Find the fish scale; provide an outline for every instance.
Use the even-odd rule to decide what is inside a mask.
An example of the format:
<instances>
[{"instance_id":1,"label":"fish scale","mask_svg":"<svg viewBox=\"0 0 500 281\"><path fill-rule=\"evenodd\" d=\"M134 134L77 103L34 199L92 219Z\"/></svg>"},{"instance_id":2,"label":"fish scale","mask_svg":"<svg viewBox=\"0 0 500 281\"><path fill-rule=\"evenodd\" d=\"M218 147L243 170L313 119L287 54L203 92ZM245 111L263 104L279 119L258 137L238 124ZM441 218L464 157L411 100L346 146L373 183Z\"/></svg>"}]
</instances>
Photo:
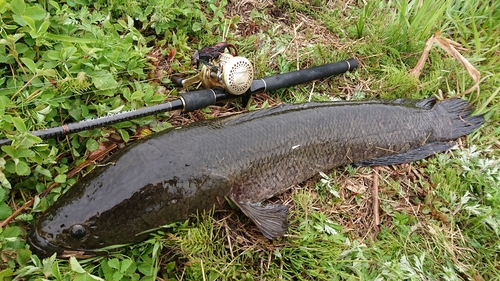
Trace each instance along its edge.
<instances>
[{"instance_id":1,"label":"fish scale","mask_svg":"<svg viewBox=\"0 0 500 281\"><path fill-rule=\"evenodd\" d=\"M29 236L29 242L34 252L42 256L48 256L55 252L63 256L93 254L96 249L112 245L137 242L148 237L145 231L185 219L199 211L211 209L228 198L252 219L266 237L272 239L285 235L287 228L287 207L279 204L261 204L266 200L320 172L351 163L365 166L403 163L417 160L448 149L454 145L450 140L470 133L484 122L483 116L471 116L467 101L452 99L436 103L433 99L419 101L398 100L392 101L343 102L328 102L278 106L249 113L199 122L181 127L169 129L133 143L110 157L107 164L96 168L65 193L38 219Z\"/></svg>"}]
</instances>

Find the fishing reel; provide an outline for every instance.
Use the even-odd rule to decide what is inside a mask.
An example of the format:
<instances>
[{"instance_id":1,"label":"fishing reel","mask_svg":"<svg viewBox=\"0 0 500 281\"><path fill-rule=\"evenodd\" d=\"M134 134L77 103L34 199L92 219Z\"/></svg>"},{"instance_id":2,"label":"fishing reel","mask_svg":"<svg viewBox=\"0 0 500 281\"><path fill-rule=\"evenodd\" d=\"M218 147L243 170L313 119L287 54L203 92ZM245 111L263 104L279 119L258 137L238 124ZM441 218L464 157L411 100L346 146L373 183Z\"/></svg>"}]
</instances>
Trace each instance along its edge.
<instances>
[{"instance_id":1,"label":"fishing reel","mask_svg":"<svg viewBox=\"0 0 500 281\"><path fill-rule=\"evenodd\" d=\"M252 64L247 58L239 56L236 47L232 44L224 42L211 47L206 47L195 52L193 56L193 61L199 66L201 62L202 68L195 76L187 78L181 78L174 75L171 80L178 86L187 87L200 82L204 88L208 88L222 87L229 93L233 95L241 95L247 92L251 85L254 77L254 70ZM226 48L230 53L225 52Z\"/></svg>"}]
</instances>

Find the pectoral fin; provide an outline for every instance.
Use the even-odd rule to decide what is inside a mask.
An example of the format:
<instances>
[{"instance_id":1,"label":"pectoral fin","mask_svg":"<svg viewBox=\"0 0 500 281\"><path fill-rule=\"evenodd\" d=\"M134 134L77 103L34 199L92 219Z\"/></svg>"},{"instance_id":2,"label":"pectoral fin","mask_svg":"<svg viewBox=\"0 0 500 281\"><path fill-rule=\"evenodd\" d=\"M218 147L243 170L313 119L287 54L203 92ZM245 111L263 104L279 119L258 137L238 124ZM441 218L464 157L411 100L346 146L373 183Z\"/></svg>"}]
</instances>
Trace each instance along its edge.
<instances>
[{"instance_id":1,"label":"pectoral fin","mask_svg":"<svg viewBox=\"0 0 500 281\"><path fill-rule=\"evenodd\" d=\"M360 166L377 166L394 165L412 162L423 159L437 153L443 152L453 147L456 144L453 142L434 142L404 153L396 154L364 161L357 162L353 165Z\"/></svg>"},{"instance_id":2,"label":"pectoral fin","mask_svg":"<svg viewBox=\"0 0 500 281\"><path fill-rule=\"evenodd\" d=\"M286 233L288 226L288 207L280 204L271 204L263 205L260 203L253 203L255 204L238 202L233 201L248 217L252 219L267 239L274 239L282 236Z\"/></svg>"}]
</instances>

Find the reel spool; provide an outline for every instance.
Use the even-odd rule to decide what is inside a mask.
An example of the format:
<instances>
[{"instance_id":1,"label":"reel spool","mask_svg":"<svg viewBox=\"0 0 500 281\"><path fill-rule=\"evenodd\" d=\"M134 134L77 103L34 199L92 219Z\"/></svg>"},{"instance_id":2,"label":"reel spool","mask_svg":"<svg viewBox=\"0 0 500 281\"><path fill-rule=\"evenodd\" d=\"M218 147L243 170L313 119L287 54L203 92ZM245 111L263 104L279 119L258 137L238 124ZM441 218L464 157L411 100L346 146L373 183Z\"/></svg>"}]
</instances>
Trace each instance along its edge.
<instances>
[{"instance_id":1,"label":"reel spool","mask_svg":"<svg viewBox=\"0 0 500 281\"><path fill-rule=\"evenodd\" d=\"M236 47L232 44L223 42L211 47L207 47L195 52L193 58L197 63L201 62L203 65L200 72L196 75L192 77L184 79L173 77L173 82L179 86L187 87L200 81L204 88L209 88L222 87L229 93L233 95L241 95L247 92L251 85L254 78L254 70L250 61L246 58L237 55ZM227 48L230 52L233 48L233 54L223 52Z\"/></svg>"},{"instance_id":2,"label":"reel spool","mask_svg":"<svg viewBox=\"0 0 500 281\"><path fill-rule=\"evenodd\" d=\"M211 63L216 66L215 70L211 66L204 64L201 70L200 77L202 85L206 88L222 87L227 90L230 94L237 95L243 95L250 87L254 77L253 67L249 60L243 57L239 56L234 57L230 54L226 53L223 53Z\"/></svg>"}]
</instances>

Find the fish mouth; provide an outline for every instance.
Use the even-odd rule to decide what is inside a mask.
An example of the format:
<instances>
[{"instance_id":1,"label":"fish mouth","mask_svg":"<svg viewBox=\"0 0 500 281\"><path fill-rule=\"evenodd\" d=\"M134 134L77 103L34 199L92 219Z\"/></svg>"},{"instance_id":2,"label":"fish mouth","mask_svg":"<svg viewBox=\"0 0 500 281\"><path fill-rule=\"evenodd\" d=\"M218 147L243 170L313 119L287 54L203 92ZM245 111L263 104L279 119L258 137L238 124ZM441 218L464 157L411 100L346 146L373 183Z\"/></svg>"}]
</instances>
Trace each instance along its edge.
<instances>
[{"instance_id":1,"label":"fish mouth","mask_svg":"<svg viewBox=\"0 0 500 281\"><path fill-rule=\"evenodd\" d=\"M27 242L29 243L31 251L38 256L42 258L46 258L52 256L55 252L57 256L63 258L68 258L72 257L81 258L86 258L91 257L97 255L93 251L79 250L71 250L63 247L57 246L49 242L45 239L34 229L30 233L27 238Z\"/></svg>"},{"instance_id":2,"label":"fish mouth","mask_svg":"<svg viewBox=\"0 0 500 281\"><path fill-rule=\"evenodd\" d=\"M52 244L42 237L39 234L36 230L37 229L33 229L30 233L27 238L27 242L29 243L31 251L35 254L40 257L48 257L54 254L56 252L58 256L65 250L62 248Z\"/></svg>"}]
</instances>

